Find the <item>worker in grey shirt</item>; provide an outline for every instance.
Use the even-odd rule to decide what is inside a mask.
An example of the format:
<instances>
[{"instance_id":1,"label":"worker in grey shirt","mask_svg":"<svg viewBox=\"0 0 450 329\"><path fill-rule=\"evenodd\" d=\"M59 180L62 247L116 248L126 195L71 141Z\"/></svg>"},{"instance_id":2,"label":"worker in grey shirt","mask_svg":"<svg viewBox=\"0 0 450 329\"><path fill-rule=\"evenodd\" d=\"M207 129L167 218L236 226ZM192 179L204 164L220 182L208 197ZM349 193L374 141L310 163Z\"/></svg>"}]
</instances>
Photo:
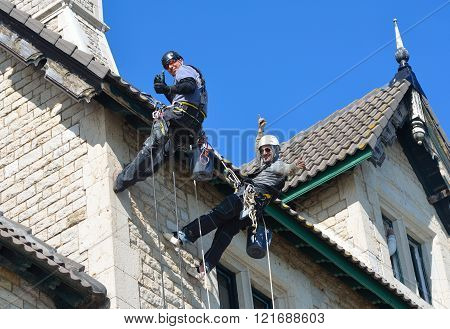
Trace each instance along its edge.
<instances>
[{"instance_id":1,"label":"worker in grey shirt","mask_svg":"<svg viewBox=\"0 0 450 329\"><path fill-rule=\"evenodd\" d=\"M193 268L188 268L188 273L198 279L203 280L205 274L213 269L218 263L223 253L231 242L232 238L242 229L251 226L252 220L248 217L240 217L243 206L244 191L248 183L252 185L256 193L256 197L261 199L260 208L265 207L272 199L277 197L285 183L287 176L297 169L305 169L305 163L301 160L291 164L287 164L280 159L280 146L276 137L271 135L263 135L265 120L260 118L256 146L257 151L256 164L256 170L252 170L246 177L242 186L234 193L228 196L217 206L208 213L197 218L177 232L162 234L166 239L176 246L180 246L186 243L193 243L200 237L216 229L213 241L211 246L204 256L205 263ZM245 166L242 171L247 171Z\"/></svg>"},{"instance_id":2,"label":"worker in grey shirt","mask_svg":"<svg viewBox=\"0 0 450 329\"><path fill-rule=\"evenodd\" d=\"M151 134L134 160L130 163L116 176L113 190L117 193L121 192L138 181L144 180L155 173L161 165L165 157L174 153L173 149L188 143L196 144L202 128L202 122L206 118L207 108L207 93L204 79L200 71L193 66L185 65L182 57L176 51L169 51L162 56L162 65L174 78L175 84L170 86L166 84L164 74L157 75L154 80L154 88L156 93L165 95L172 105L163 111L159 116L154 118Z\"/></svg>"}]
</instances>

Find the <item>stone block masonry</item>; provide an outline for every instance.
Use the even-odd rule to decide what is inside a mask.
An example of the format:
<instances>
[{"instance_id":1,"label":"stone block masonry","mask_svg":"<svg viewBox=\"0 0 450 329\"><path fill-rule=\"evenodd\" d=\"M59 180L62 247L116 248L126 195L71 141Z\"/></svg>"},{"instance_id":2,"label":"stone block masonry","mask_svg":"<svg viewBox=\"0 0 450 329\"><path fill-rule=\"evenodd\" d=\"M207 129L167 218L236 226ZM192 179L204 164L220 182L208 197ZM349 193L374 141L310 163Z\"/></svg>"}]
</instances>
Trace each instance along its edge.
<instances>
[{"instance_id":1,"label":"stone block masonry","mask_svg":"<svg viewBox=\"0 0 450 329\"><path fill-rule=\"evenodd\" d=\"M87 112L86 105L76 103L61 90L44 79L43 71L38 71L32 66L26 66L1 49L0 54L0 137L0 209L11 219L31 228L37 237L60 249L63 254L87 265L85 255L78 253L78 235L73 232L79 222L85 219L86 207L86 195L84 189L82 167L87 155L87 146L85 141L80 138L80 122Z\"/></svg>"},{"instance_id":2,"label":"stone block masonry","mask_svg":"<svg viewBox=\"0 0 450 329\"><path fill-rule=\"evenodd\" d=\"M32 286L16 274L0 266L0 309L16 309L55 308L53 301L48 296Z\"/></svg>"}]
</instances>

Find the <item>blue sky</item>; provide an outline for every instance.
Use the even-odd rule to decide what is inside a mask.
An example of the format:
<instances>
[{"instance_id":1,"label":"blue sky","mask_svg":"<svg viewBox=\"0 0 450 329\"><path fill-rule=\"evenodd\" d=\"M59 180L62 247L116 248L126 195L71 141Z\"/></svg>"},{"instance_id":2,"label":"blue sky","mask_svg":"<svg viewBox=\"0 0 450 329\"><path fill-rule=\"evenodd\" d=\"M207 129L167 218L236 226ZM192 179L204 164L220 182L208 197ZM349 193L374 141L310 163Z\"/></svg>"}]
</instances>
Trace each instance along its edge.
<instances>
[{"instance_id":1,"label":"blue sky","mask_svg":"<svg viewBox=\"0 0 450 329\"><path fill-rule=\"evenodd\" d=\"M305 129L372 90L389 82L399 67L394 58L395 48L392 18L397 17L405 46L410 54L410 63L447 136L450 130L450 85L448 81L450 74L450 2L444 0L414 1L308 1L233 1L146 1L142 0L114 1L103 1L105 22L112 28L106 34L117 65L123 78L142 90L153 94L153 77L162 70L160 62L161 55L172 48L183 55L186 63L196 65L205 76L209 95L209 115L203 126L211 136L210 141L222 154L237 164L250 160L253 154L251 132L255 129L259 113L267 119L270 131L278 134L283 141L300 131Z\"/></svg>"}]
</instances>

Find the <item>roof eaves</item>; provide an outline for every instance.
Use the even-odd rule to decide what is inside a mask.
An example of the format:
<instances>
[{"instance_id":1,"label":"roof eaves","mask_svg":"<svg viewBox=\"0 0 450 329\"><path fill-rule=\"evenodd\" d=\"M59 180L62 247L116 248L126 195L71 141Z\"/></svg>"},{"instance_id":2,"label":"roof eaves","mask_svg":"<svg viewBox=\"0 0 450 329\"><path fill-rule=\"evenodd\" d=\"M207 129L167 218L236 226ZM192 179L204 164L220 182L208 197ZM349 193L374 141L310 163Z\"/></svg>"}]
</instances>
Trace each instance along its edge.
<instances>
[{"instance_id":1,"label":"roof eaves","mask_svg":"<svg viewBox=\"0 0 450 329\"><path fill-rule=\"evenodd\" d=\"M69 287L75 291L81 296L83 296L82 300L78 298L76 307L90 307L94 308L99 307L106 301L106 288L99 282L84 272L84 266L58 253L56 249L45 243L31 234L31 229L8 219L0 212L0 245L4 248L8 248L20 254L27 259L31 263L36 265L47 273L46 278L56 277ZM0 247L0 257L9 257L3 255ZM9 259L9 262L14 263L15 259Z\"/></svg>"}]
</instances>

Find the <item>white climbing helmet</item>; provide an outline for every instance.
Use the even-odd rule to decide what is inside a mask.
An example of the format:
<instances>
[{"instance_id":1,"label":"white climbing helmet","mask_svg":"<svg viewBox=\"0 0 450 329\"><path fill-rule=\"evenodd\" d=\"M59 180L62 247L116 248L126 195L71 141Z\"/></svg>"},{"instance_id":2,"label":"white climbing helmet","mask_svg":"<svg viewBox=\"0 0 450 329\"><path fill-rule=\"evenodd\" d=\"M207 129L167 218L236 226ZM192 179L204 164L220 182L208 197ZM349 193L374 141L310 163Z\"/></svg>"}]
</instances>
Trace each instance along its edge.
<instances>
[{"instance_id":1,"label":"white climbing helmet","mask_svg":"<svg viewBox=\"0 0 450 329\"><path fill-rule=\"evenodd\" d=\"M280 146L280 144L276 136L272 135L264 135L260 140L258 145L258 149L262 146L266 145L279 146Z\"/></svg>"}]
</instances>

